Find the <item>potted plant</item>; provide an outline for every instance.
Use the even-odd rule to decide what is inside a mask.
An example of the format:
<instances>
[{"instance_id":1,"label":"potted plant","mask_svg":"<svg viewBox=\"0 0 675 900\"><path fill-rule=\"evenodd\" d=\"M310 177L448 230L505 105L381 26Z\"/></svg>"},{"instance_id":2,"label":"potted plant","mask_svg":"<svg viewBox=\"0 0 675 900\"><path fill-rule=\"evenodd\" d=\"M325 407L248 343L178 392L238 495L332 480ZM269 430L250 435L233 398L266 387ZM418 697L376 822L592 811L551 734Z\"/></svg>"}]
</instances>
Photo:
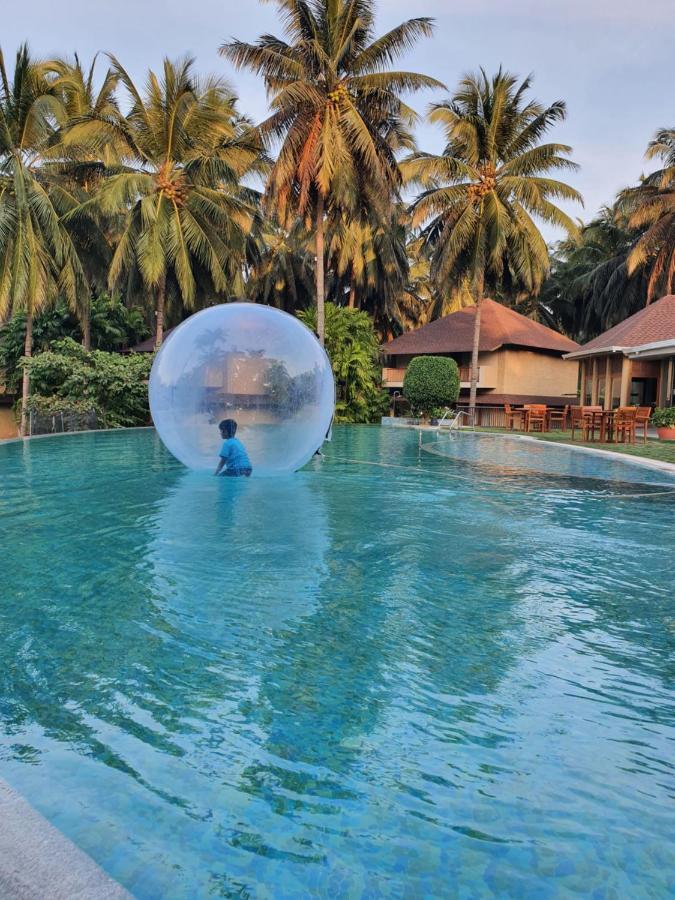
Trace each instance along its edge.
<instances>
[{"instance_id":1,"label":"potted plant","mask_svg":"<svg viewBox=\"0 0 675 900\"><path fill-rule=\"evenodd\" d=\"M657 429L659 440L675 441L675 407L662 407L655 409L652 418L652 423Z\"/></svg>"}]
</instances>

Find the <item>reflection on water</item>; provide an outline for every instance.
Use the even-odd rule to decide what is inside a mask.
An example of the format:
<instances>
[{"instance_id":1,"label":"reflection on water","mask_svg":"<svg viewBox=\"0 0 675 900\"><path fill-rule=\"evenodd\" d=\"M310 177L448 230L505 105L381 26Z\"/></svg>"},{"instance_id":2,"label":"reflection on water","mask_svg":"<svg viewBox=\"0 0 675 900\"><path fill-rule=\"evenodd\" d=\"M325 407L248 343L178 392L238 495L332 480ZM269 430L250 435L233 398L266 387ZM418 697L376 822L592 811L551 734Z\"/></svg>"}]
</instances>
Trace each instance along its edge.
<instances>
[{"instance_id":1,"label":"reflection on water","mask_svg":"<svg viewBox=\"0 0 675 900\"><path fill-rule=\"evenodd\" d=\"M670 855L673 715L669 676L675 617L669 559L675 535L675 502L658 487L664 476L585 458L541 475L536 454L525 481L523 456L477 438L456 446L455 458L420 453L414 433L338 427L324 457L290 479L240 481L187 473L162 450L152 432L78 436L0 447L0 549L6 561L0 604L0 772L137 896L548 896L570 894L642 897L667 896Z\"/></svg>"}]
</instances>

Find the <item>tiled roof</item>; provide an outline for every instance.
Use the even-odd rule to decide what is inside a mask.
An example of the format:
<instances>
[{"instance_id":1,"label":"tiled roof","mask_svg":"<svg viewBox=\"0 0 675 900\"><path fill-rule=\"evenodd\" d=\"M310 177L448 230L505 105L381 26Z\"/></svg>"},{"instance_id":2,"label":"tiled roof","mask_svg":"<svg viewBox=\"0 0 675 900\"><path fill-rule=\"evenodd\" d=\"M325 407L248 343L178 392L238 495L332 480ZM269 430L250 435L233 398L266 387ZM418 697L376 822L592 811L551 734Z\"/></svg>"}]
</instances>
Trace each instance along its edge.
<instances>
[{"instance_id":1,"label":"tiled roof","mask_svg":"<svg viewBox=\"0 0 675 900\"><path fill-rule=\"evenodd\" d=\"M646 344L675 338L675 295L670 294L649 305L592 340L581 346L578 355L592 355L591 351L603 352L628 349Z\"/></svg>"},{"instance_id":2,"label":"tiled roof","mask_svg":"<svg viewBox=\"0 0 675 900\"><path fill-rule=\"evenodd\" d=\"M484 299L481 308L481 332L479 349L483 352L493 351L503 346L516 346L562 353L568 353L578 349L578 344L557 332L526 317L490 299ZM406 333L383 346L381 351L387 355L408 355L442 353L459 353L470 352L472 348L475 313L475 307L467 307L428 324L419 329Z\"/></svg>"},{"instance_id":3,"label":"tiled roof","mask_svg":"<svg viewBox=\"0 0 675 900\"><path fill-rule=\"evenodd\" d=\"M152 353L155 349L155 335L138 344L131 348L131 352L140 353ZM171 328L164 331L164 335L163 336L165 342L167 338L175 329Z\"/></svg>"}]
</instances>

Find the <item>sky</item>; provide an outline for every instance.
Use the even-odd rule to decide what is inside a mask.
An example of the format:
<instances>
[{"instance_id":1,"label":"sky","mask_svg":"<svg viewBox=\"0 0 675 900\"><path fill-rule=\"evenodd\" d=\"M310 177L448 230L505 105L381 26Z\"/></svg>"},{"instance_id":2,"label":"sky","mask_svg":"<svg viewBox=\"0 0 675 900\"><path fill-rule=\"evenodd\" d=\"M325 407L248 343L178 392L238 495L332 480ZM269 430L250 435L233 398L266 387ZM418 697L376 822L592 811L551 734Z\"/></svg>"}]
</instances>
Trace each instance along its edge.
<instances>
[{"instance_id":1,"label":"sky","mask_svg":"<svg viewBox=\"0 0 675 900\"><path fill-rule=\"evenodd\" d=\"M588 220L620 190L656 166L644 160L646 145L658 128L675 125L675 93L672 86L672 49L675 44L675 6L672 0L492 0L378 0L377 31L382 33L410 16L432 16L435 20L435 37L422 41L396 66L432 75L447 85L448 91L416 93L408 102L422 115L430 103L447 97L464 73L483 67L491 74L501 65L519 75L533 74L533 94L545 104L561 99L567 103L568 118L551 133L551 139L571 145L580 170L566 177L582 194L586 205L565 207L573 215ZM37 57L77 53L86 62L98 51L115 53L137 83L142 83L147 69L160 67L163 57L195 56L199 71L223 75L239 97L241 110L258 122L267 112L265 89L255 76L234 70L217 52L219 45L233 37L251 41L264 32L283 32L274 4L252 0L113 0L35 0L7 3L0 40L8 64L19 44L26 40ZM422 121L416 132L421 150L440 151L444 143L439 129ZM548 240L562 236L554 231L544 230Z\"/></svg>"}]
</instances>

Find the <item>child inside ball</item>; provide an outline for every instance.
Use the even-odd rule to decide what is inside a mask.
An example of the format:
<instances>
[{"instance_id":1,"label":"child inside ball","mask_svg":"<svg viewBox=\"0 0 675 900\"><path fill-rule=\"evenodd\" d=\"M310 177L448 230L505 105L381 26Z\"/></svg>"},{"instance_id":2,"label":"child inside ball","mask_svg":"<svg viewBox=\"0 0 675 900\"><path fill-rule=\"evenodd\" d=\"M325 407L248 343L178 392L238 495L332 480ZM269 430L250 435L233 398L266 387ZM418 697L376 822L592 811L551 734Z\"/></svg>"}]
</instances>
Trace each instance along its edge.
<instances>
[{"instance_id":1,"label":"child inside ball","mask_svg":"<svg viewBox=\"0 0 675 900\"><path fill-rule=\"evenodd\" d=\"M223 442L219 454L219 459L217 468L214 474L230 477L250 477L252 469L248 455L241 441L235 437L237 429L237 422L232 419L224 419L218 425Z\"/></svg>"}]
</instances>

